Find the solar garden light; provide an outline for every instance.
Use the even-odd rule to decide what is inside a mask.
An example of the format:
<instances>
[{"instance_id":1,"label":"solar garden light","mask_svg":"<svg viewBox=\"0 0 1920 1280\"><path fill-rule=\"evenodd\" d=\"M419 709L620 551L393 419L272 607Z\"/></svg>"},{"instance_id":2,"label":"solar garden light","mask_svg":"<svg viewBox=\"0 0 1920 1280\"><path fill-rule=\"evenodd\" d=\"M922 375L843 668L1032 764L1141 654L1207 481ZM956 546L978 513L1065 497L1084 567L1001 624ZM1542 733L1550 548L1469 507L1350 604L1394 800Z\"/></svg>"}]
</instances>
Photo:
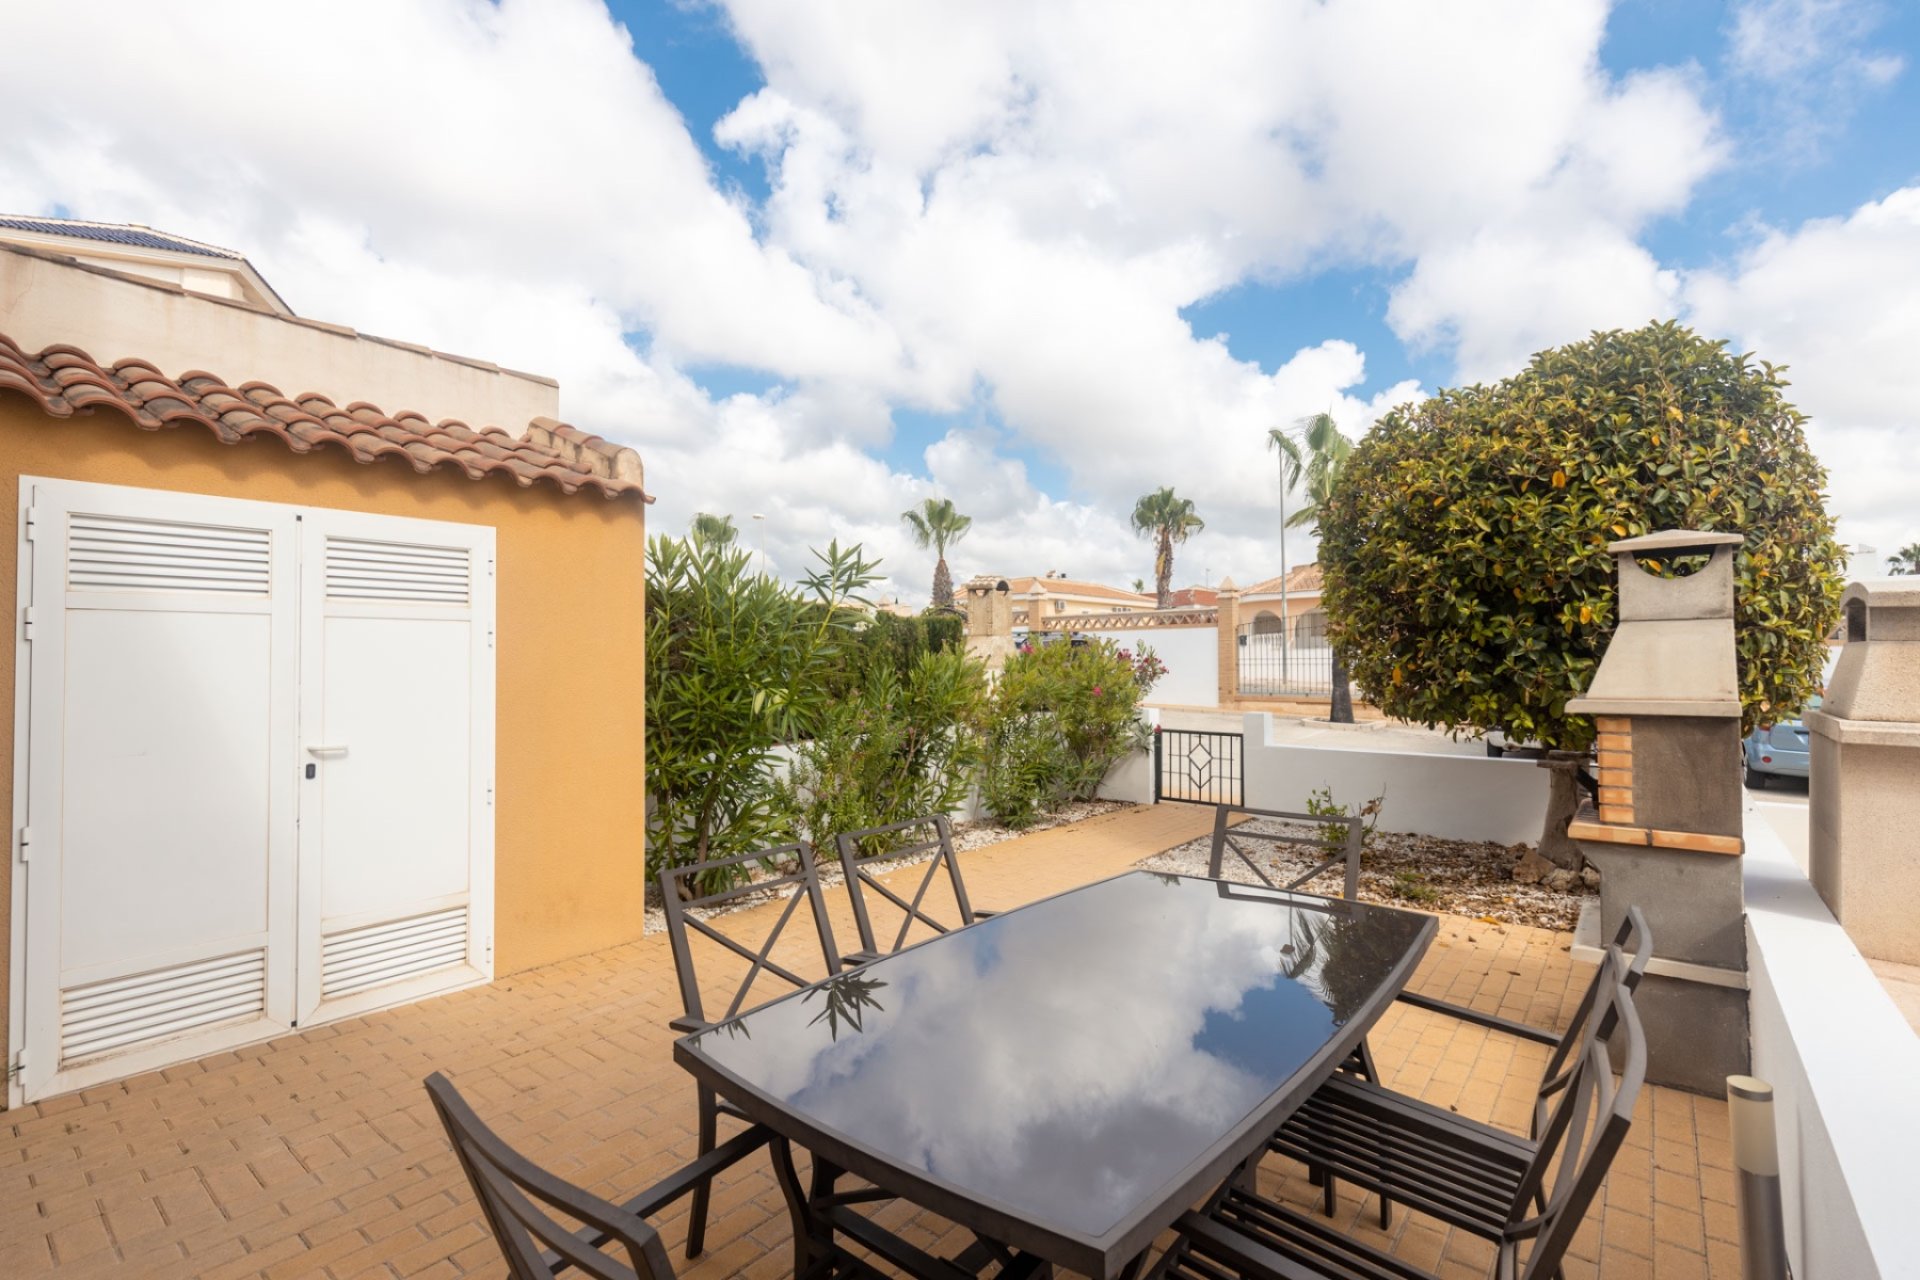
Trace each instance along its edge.
<instances>
[{"instance_id":1,"label":"solar garden light","mask_svg":"<svg viewBox=\"0 0 1920 1280\"><path fill-rule=\"evenodd\" d=\"M1787 1280L1788 1272L1772 1085L1751 1076L1731 1075L1726 1081L1740 1220L1742 1264L1744 1280Z\"/></svg>"}]
</instances>

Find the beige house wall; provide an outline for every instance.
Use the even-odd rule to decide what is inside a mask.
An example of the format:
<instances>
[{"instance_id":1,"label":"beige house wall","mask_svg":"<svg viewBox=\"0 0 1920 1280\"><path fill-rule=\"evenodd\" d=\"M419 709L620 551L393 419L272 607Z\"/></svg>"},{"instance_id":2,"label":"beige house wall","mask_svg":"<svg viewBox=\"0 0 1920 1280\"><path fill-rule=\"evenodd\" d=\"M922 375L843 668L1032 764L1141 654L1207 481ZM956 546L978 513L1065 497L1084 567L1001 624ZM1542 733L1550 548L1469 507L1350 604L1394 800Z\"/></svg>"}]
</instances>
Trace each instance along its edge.
<instances>
[{"instance_id":1,"label":"beige house wall","mask_svg":"<svg viewBox=\"0 0 1920 1280\"><path fill-rule=\"evenodd\" d=\"M432 420L457 419L475 427L497 425L517 433L536 417L558 418L558 384L553 380L408 344L360 334L350 328L276 314L251 304L189 292L188 287L0 243L0 330L29 352L60 343L79 346L104 363L132 357L151 362L170 378L199 369L227 379L267 381L289 396L315 392L343 404L365 400L392 414L411 409Z\"/></svg>"},{"instance_id":2,"label":"beige house wall","mask_svg":"<svg viewBox=\"0 0 1920 1280\"><path fill-rule=\"evenodd\" d=\"M563 496L545 485L524 490L499 476L476 482L448 468L422 475L395 461L361 465L337 448L296 457L272 439L224 446L199 427L145 432L114 413L52 419L24 396L0 393L0 526L17 531L20 475L39 476L491 526L496 531L497 601L495 896L496 978L635 939L643 934L645 884L644 825L644 506L634 497ZM0 653L0 812L12 813L16 647L10 637ZM0 876L0 1027L6 1024L11 877ZM17 551L11 543L0 557L0 597L11 611L17 598Z\"/></svg>"}]
</instances>

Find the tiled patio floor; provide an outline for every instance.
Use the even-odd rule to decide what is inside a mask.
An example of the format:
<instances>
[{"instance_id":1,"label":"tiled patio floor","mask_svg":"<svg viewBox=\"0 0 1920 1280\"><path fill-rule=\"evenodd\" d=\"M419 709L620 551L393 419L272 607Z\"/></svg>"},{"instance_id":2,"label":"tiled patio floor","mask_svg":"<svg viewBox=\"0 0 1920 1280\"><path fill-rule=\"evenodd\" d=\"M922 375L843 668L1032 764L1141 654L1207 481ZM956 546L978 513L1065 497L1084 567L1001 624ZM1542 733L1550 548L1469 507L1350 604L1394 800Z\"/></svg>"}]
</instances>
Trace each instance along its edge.
<instances>
[{"instance_id":1,"label":"tiled patio floor","mask_svg":"<svg viewBox=\"0 0 1920 1280\"><path fill-rule=\"evenodd\" d=\"M693 1088L671 1061L667 1019L679 1011L666 939L656 938L502 980L490 986L331 1026L0 1115L0 1277L39 1277L420 1277L499 1276L504 1271L419 1085L430 1070L447 1070L486 1117L532 1157L607 1195L631 1194L692 1154ZM1620 1280L1738 1275L1725 1105L1676 1092L1652 1089L1598 1206L1578 1237L1568 1275ZM1545 1051L1401 1006L1373 1034L1376 1057L1394 1086L1508 1127L1521 1128ZM1107 875L1206 830L1211 810L1165 805L1044 832L964 855L970 893L979 905L1004 908ZM1414 987L1536 1023L1561 1024L1585 978L1566 956L1567 936L1447 918ZM716 1191L709 1252L684 1275L778 1277L790 1266L786 1212L763 1161L739 1165ZM1444 1276L1485 1276L1490 1248L1400 1210L1390 1237L1373 1230L1374 1208L1348 1192L1340 1207L1349 1228ZM894 1204L880 1216L917 1242L954 1253L941 1223ZM1314 1193L1275 1160L1263 1174L1270 1190L1307 1205ZM829 893L842 947L854 946L843 890ZM671 1244L683 1235L678 1219L661 1224Z\"/></svg>"}]
</instances>

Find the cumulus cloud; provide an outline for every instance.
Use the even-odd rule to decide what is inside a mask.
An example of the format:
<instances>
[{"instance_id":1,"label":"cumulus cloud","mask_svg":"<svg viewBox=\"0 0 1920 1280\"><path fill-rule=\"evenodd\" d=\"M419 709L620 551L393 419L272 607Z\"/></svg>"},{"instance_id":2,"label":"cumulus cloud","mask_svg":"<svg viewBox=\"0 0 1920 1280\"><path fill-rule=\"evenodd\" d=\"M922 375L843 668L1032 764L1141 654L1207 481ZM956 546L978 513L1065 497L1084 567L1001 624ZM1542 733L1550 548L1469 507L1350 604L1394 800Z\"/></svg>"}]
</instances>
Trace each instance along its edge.
<instances>
[{"instance_id":1,"label":"cumulus cloud","mask_svg":"<svg viewBox=\"0 0 1920 1280\"><path fill-rule=\"evenodd\" d=\"M1843 538L1889 550L1920 538L1920 331L1920 185L1863 205L1846 217L1815 219L1789 230L1768 229L1726 268L1700 271L1687 279L1685 292L1692 320L1709 332L1726 334L1761 357L1788 366L1794 402L1812 416L1811 439L1832 471L1834 508L1841 515Z\"/></svg>"},{"instance_id":2,"label":"cumulus cloud","mask_svg":"<svg viewBox=\"0 0 1920 1280\"><path fill-rule=\"evenodd\" d=\"M1905 70L1904 56L1874 45L1873 36L1887 14L1880 0L1743 0L1735 6L1728 32L1728 64L1735 75L1761 90L1755 102L1775 138L1774 152L1799 160L1810 159L1824 141L1844 127L1863 95L1889 84Z\"/></svg>"},{"instance_id":3,"label":"cumulus cloud","mask_svg":"<svg viewBox=\"0 0 1920 1280\"><path fill-rule=\"evenodd\" d=\"M1135 496L1166 483L1197 499L1209 527L1182 551L1180 577L1262 577L1277 566L1269 427L1328 409L1353 433L1420 387L1372 385L1355 336L1308 325L1304 348L1258 364L1191 330L1182 310L1246 281L1283 286L1333 267L1377 270L1397 280L1387 320L1408 343L1449 354L1468 377L1502 374L1539 346L1674 310L1681 285L1639 242L1649 221L1679 209L1726 157L1721 127L1689 69L1612 75L1599 64L1606 0L1475 0L1415 7L1375 0L1235 0L1202 22L1148 6L724 0L725 17L766 82L697 140L619 27L594 0L349 0L310 9L213 1L118 8L84 24L47 5L15 15L0 56L0 207L146 222L244 248L302 313L555 375L570 419L640 447L660 498L655 527L676 532L695 510L730 511L784 573L829 539L862 540L886 557L890 589L922 599L932 559L907 543L898 512L938 491L978 516L955 571L1060 569L1123 581L1145 570L1149 552L1125 525ZM204 72L206 48L299 48L303 63L329 68L326 90L238 94ZM703 140L766 167L764 200L715 179ZM901 409L958 423L914 457L894 441ZM700 380L715 366L768 389L715 395ZM1044 485L1021 459L1046 459Z\"/></svg>"}]
</instances>

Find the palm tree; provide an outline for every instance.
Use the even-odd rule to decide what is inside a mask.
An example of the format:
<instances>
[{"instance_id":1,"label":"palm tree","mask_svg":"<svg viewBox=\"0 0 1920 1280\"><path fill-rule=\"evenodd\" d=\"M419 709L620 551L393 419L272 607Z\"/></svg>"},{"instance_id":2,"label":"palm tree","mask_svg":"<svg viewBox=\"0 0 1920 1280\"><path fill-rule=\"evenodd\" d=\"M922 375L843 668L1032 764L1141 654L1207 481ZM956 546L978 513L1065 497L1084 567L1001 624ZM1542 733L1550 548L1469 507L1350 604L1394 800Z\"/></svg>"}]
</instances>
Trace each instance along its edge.
<instances>
[{"instance_id":1,"label":"palm tree","mask_svg":"<svg viewBox=\"0 0 1920 1280\"><path fill-rule=\"evenodd\" d=\"M937 559L932 588L932 605L936 608L953 608L952 580L945 556L947 549L965 536L972 524L972 518L956 511L951 500L942 498L929 498L924 500L920 508L903 512L901 518L910 530L918 547L935 549Z\"/></svg>"},{"instance_id":2,"label":"palm tree","mask_svg":"<svg viewBox=\"0 0 1920 1280\"><path fill-rule=\"evenodd\" d=\"M730 546L735 540L738 532L730 515L714 515L699 511L690 523L689 536L695 543L718 547Z\"/></svg>"},{"instance_id":3,"label":"palm tree","mask_svg":"<svg viewBox=\"0 0 1920 1280\"><path fill-rule=\"evenodd\" d=\"M1895 576L1920 574L1920 541L1907 545L1888 558L1887 565L1889 574Z\"/></svg>"},{"instance_id":4,"label":"palm tree","mask_svg":"<svg viewBox=\"0 0 1920 1280\"><path fill-rule=\"evenodd\" d=\"M1281 453L1283 494L1304 480L1305 502L1285 520L1286 527L1316 527L1320 513L1331 496L1354 445L1339 429L1331 414L1319 413L1300 420L1295 426L1299 436L1283 428L1271 428L1268 433L1268 446ZM1331 655L1331 684L1330 719L1337 723L1353 723L1350 689L1344 662L1336 646ZM1288 634L1283 641L1291 647L1292 637Z\"/></svg>"},{"instance_id":5,"label":"palm tree","mask_svg":"<svg viewBox=\"0 0 1920 1280\"><path fill-rule=\"evenodd\" d=\"M1132 527L1138 535L1152 537L1155 542L1155 578L1158 609L1170 608L1174 545L1185 542L1191 534L1204 528L1204 522L1197 514L1192 500L1177 497L1170 485L1143 496L1137 502L1132 515Z\"/></svg>"},{"instance_id":6,"label":"palm tree","mask_svg":"<svg viewBox=\"0 0 1920 1280\"><path fill-rule=\"evenodd\" d=\"M1137 576L1131 581L1131 588L1135 594L1144 594L1145 590L1145 580Z\"/></svg>"}]
</instances>

